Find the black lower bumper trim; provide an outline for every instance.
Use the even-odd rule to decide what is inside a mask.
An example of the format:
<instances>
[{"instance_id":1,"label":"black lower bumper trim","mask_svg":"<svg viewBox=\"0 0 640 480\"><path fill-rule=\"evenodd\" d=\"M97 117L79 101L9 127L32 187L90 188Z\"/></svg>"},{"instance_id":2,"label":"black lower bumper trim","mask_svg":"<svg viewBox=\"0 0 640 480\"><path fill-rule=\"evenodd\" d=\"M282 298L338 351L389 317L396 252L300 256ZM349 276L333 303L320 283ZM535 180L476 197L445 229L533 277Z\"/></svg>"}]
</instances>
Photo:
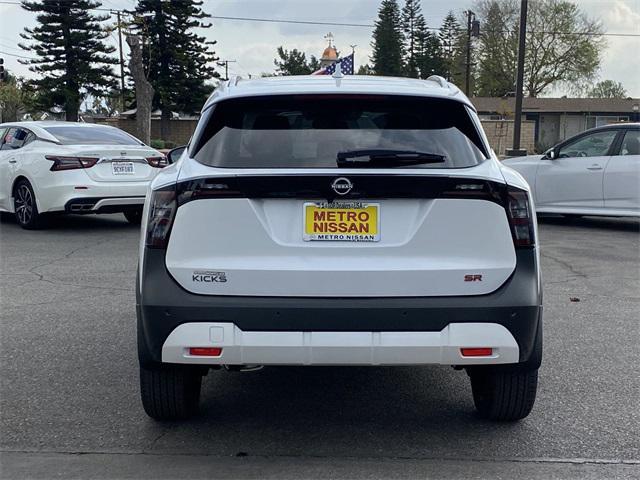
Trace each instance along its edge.
<instances>
[{"instance_id":1,"label":"black lower bumper trim","mask_svg":"<svg viewBox=\"0 0 640 480\"><path fill-rule=\"evenodd\" d=\"M160 362L162 346L168 335L180 324L190 322L232 322L244 331L440 331L451 323L487 322L501 324L509 330L519 344L521 362L530 357L542 316L541 293L538 289L535 250L518 250L517 255L517 267L508 281L493 293L481 296L443 297L329 298L210 296L192 294L181 288L166 271L163 250L146 249L143 267L143 290L137 289L137 306L140 360L144 362Z\"/></svg>"},{"instance_id":2,"label":"black lower bumper trim","mask_svg":"<svg viewBox=\"0 0 640 480\"><path fill-rule=\"evenodd\" d=\"M96 210L93 209L97 203L103 200L128 198L137 198L144 199L144 196L128 196L124 197L81 197L67 201L65 205L65 213L82 214L111 213L118 213L137 210L141 210L144 206L141 204L117 205L105 205Z\"/></svg>"}]
</instances>

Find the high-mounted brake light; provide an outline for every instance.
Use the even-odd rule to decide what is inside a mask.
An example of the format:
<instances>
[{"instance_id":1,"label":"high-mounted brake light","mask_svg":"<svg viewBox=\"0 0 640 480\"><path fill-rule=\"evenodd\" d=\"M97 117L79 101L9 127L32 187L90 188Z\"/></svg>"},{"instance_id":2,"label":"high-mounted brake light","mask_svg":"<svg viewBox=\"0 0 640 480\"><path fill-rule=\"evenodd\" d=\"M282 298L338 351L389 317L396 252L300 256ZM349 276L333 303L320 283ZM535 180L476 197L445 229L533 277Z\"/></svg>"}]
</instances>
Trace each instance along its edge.
<instances>
[{"instance_id":1,"label":"high-mounted brake light","mask_svg":"<svg viewBox=\"0 0 640 480\"><path fill-rule=\"evenodd\" d=\"M57 171L77 169L84 169L93 167L98 162L99 158L89 157L58 156L48 155L44 157L48 160L53 161L53 164L50 169L52 171Z\"/></svg>"},{"instance_id":2,"label":"high-mounted brake light","mask_svg":"<svg viewBox=\"0 0 640 480\"><path fill-rule=\"evenodd\" d=\"M513 187L509 187L507 193L506 209L512 233L514 244L517 247L529 247L535 245L534 230L534 220L527 192Z\"/></svg>"},{"instance_id":3,"label":"high-mounted brake light","mask_svg":"<svg viewBox=\"0 0 640 480\"><path fill-rule=\"evenodd\" d=\"M163 168L167 166L168 165L168 161L166 157L164 156L159 156L157 157L147 157L146 160L149 165L155 168Z\"/></svg>"},{"instance_id":4,"label":"high-mounted brake light","mask_svg":"<svg viewBox=\"0 0 640 480\"><path fill-rule=\"evenodd\" d=\"M156 190L152 192L149 208L149 213L146 234L146 246L150 248L166 248L168 243L171 230L177 207L175 187L173 185L171 188Z\"/></svg>"}]
</instances>

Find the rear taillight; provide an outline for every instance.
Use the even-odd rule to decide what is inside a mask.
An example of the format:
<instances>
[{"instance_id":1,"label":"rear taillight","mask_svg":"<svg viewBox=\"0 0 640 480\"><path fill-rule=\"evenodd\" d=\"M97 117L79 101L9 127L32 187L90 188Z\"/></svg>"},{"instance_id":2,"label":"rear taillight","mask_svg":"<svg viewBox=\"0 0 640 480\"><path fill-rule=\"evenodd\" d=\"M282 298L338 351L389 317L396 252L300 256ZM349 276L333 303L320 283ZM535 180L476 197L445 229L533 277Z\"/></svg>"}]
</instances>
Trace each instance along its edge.
<instances>
[{"instance_id":1,"label":"rear taillight","mask_svg":"<svg viewBox=\"0 0 640 480\"><path fill-rule=\"evenodd\" d=\"M147 157L146 160L149 165L155 168L163 168L167 166L168 164L167 158L164 156L160 156L156 157Z\"/></svg>"},{"instance_id":2,"label":"rear taillight","mask_svg":"<svg viewBox=\"0 0 640 480\"><path fill-rule=\"evenodd\" d=\"M514 244L517 247L530 247L535 245L534 230L534 220L527 192L513 187L508 187L507 196L506 208L512 233Z\"/></svg>"},{"instance_id":3,"label":"rear taillight","mask_svg":"<svg viewBox=\"0 0 640 480\"><path fill-rule=\"evenodd\" d=\"M153 191L150 199L149 212L146 234L146 246L150 248L166 248L168 243L171 230L177 207L175 187L173 187Z\"/></svg>"},{"instance_id":4,"label":"rear taillight","mask_svg":"<svg viewBox=\"0 0 640 480\"><path fill-rule=\"evenodd\" d=\"M84 169L93 167L98 162L99 158L89 157L58 156L48 155L44 157L48 160L53 161L53 164L50 169L52 171L57 171L77 169Z\"/></svg>"}]
</instances>

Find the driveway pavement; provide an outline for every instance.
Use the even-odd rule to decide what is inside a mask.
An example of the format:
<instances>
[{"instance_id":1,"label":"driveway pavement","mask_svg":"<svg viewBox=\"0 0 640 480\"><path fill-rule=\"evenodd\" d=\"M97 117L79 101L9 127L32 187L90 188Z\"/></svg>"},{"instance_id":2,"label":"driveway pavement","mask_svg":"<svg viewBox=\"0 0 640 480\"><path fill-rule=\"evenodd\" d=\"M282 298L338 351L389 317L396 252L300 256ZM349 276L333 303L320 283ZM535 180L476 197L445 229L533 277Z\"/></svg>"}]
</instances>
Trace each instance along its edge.
<instances>
[{"instance_id":1,"label":"driveway pavement","mask_svg":"<svg viewBox=\"0 0 640 480\"><path fill-rule=\"evenodd\" d=\"M136 362L134 293L138 232L119 215L95 217L60 217L49 230L29 232L4 219L0 226L0 478L299 478L303 477L398 478L640 478L640 374L640 221L590 218L568 223L558 219L545 219L540 226L545 303L545 350L538 398L531 416L516 424L497 424L478 419L474 414L467 374L447 367L393 368L268 368L252 373L210 372L203 385L203 412L198 418L182 423L157 423L146 417L140 405Z\"/></svg>"}]
</instances>

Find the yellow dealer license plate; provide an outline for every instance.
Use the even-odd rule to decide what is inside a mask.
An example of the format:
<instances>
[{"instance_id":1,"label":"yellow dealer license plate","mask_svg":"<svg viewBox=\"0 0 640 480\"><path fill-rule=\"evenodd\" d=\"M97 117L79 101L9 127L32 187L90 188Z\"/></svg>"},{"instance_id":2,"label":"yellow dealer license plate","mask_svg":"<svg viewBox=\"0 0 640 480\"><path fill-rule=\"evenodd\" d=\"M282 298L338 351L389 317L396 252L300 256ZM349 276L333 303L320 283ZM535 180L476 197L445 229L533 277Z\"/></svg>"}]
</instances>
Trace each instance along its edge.
<instances>
[{"instance_id":1,"label":"yellow dealer license plate","mask_svg":"<svg viewBox=\"0 0 640 480\"><path fill-rule=\"evenodd\" d=\"M304 206L304 226L303 241L339 241L362 242L375 242L380 240L379 204L375 203L351 202L306 202Z\"/></svg>"}]
</instances>

